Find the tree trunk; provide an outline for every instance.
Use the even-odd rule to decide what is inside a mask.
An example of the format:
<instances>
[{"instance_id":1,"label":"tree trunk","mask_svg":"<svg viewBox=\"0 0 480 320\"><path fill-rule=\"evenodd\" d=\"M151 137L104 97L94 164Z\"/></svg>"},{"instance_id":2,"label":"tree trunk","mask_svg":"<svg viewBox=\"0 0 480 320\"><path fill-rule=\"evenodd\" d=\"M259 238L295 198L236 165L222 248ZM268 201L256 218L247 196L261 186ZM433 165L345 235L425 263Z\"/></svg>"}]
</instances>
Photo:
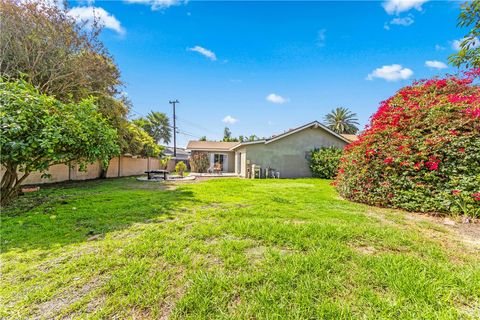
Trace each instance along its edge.
<instances>
[{"instance_id":1,"label":"tree trunk","mask_svg":"<svg viewBox=\"0 0 480 320\"><path fill-rule=\"evenodd\" d=\"M103 163L100 163L100 175L99 179L105 179L107 178L107 174L109 165L105 166L104 167ZM109 163L110 161L112 159L109 159Z\"/></svg>"},{"instance_id":2,"label":"tree trunk","mask_svg":"<svg viewBox=\"0 0 480 320\"><path fill-rule=\"evenodd\" d=\"M1 194L0 202L0 206L4 206L9 203L17 197L20 192L21 183L25 180L29 173L25 173L20 179L18 178L17 167L16 165L6 165L6 171L1 181L0 196Z\"/></svg>"}]
</instances>

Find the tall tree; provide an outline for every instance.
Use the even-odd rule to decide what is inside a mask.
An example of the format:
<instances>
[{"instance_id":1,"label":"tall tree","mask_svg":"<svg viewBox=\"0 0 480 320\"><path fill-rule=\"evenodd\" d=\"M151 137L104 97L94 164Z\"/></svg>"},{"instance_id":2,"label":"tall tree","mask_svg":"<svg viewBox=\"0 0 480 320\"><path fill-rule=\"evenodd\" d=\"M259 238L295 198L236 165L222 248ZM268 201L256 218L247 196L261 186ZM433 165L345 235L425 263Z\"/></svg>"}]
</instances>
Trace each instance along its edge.
<instances>
[{"instance_id":1,"label":"tall tree","mask_svg":"<svg viewBox=\"0 0 480 320\"><path fill-rule=\"evenodd\" d=\"M110 127L98 111L92 98L83 100L79 102L63 103L53 97L41 94L31 85L22 79L12 82L4 82L0 77L0 143L1 165L6 170L1 181L1 204L3 205L11 201L18 194L21 183L34 171L46 172L51 165L66 163L74 161L83 168L86 163L100 160L105 164L114 156L118 154L117 135L116 130Z\"/></svg>"},{"instance_id":2,"label":"tall tree","mask_svg":"<svg viewBox=\"0 0 480 320\"><path fill-rule=\"evenodd\" d=\"M453 65L459 68L463 66L467 68L480 68L480 42L479 38L480 34L480 0L472 0L474 1L467 2L462 6L462 10L458 18L457 26L464 28L465 27L471 27L470 32L460 41L460 49L457 53L453 54L449 57L449 62Z\"/></svg>"},{"instance_id":3,"label":"tall tree","mask_svg":"<svg viewBox=\"0 0 480 320\"><path fill-rule=\"evenodd\" d=\"M352 112L346 108L342 107L338 107L327 114L324 118L325 124L332 130L337 133L344 134L356 134L359 130L357 126L359 125L356 113Z\"/></svg>"},{"instance_id":4,"label":"tall tree","mask_svg":"<svg viewBox=\"0 0 480 320\"><path fill-rule=\"evenodd\" d=\"M224 134L223 141L230 141L231 139L232 134L229 128L227 127L225 127L224 130Z\"/></svg>"},{"instance_id":5,"label":"tall tree","mask_svg":"<svg viewBox=\"0 0 480 320\"><path fill-rule=\"evenodd\" d=\"M165 113L152 111L148 114L146 118L140 118L133 121L138 126L142 128L154 139L156 143L160 143L169 144L171 140L172 132L169 119Z\"/></svg>"},{"instance_id":6,"label":"tall tree","mask_svg":"<svg viewBox=\"0 0 480 320\"><path fill-rule=\"evenodd\" d=\"M99 38L103 27L96 18L91 24L79 23L69 16L65 6L58 6L52 5L52 1L46 0L25 1L19 0L0 0L0 76L4 79L9 80L24 79L35 86L40 92L52 96L64 103L78 102L91 96L95 97L98 110L106 118L110 125L117 129L118 137L117 143L124 152L128 152L129 144L128 122L126 118L129 111L130 104L126 96L122 94L122 82L120 78L120 72L113 59Z\"/></svg>"}]
</instances>

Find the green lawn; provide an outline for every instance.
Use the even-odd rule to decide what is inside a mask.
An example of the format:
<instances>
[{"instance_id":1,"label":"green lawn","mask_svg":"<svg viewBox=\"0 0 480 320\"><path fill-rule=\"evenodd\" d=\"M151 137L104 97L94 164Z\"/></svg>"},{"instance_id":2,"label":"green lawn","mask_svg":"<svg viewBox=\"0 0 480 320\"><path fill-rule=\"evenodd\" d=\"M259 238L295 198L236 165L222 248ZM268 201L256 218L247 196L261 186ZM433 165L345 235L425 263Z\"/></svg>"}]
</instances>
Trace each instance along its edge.
<instances>
[{"instance_id":1,"label":"green lawn","mask_svg":"<svg viewBox=\"0 0 480 320\"><path fill-rule=\"evenodd\" d=\"M478 250L455 240L450 230L421 218L411 219L411 214L374 208L341 200L327 181L310 179L292 180L257 180L219 179L180 185L177 189L167 188L160 183L142 182L130 178L62 185L25 196L3 212L1 229L2 263L0 318L14 319L37 318L197 319L460 319L480 318L480 257Z\"/></svg>"}]
</instances>

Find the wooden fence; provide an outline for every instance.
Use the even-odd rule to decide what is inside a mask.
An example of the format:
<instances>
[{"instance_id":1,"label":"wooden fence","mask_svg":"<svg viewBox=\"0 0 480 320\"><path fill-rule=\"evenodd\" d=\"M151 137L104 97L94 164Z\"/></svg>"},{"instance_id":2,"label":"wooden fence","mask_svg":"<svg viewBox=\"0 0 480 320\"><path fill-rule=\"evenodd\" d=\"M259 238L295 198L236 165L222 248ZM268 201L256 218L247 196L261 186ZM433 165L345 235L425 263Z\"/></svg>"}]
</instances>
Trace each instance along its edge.
<instances>
[{"instance_id":1,"label":"wooden fence","mask_svg":"<svg viewBox=\"0 0 480 320\"><path fill-rule=\"evenodd\" d=\"M41 178L42 174L39 172L34 172L29 175L23 183L24 184L38 184L58 182L95 179L99 178L101 173L101 166L99 161L98 163L89 164L86 171L79 171L79 167L72 164L70 166L63 164L55 165L51 166L47 172L50 176L50 178ZM151 170L160 169L160 162L158 158L143 158L126 156L122 156L111 159L107 173L107 178L143 175L146 170ZM0 175L2 178L5 171L4 168L0 168ZM170 162L168 167L171 167Z\"/></svg>"}]
</instances>

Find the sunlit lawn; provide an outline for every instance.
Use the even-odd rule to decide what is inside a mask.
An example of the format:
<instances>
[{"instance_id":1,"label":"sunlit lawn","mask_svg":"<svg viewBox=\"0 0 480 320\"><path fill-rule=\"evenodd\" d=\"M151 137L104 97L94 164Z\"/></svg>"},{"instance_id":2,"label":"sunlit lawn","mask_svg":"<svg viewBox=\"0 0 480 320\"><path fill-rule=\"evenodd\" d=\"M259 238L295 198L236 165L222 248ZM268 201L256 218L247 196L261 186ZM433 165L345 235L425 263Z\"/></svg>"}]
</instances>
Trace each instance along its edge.
<instances>
[{"instance_id":1,"label":"sunlit lawn","mask_svg":"<svg viewBox=\"0 0 480 320\"><path fill-rule=\"evenodd\" d=\"M2 248L1 317L9 319L56 318L212 319L342 319L346 318L393 319L439 319L480 318L480 259L478 252L453 240L445 228L419 220L408 219L406 213L367 207L340 199L327 181L309 179L295 180L256 180L220 179L181 185L176 190L168 190L159 182L140 182L130 178L61 185L25 196L2 212L1 239Z\"/></svg>"}]
</instances>

